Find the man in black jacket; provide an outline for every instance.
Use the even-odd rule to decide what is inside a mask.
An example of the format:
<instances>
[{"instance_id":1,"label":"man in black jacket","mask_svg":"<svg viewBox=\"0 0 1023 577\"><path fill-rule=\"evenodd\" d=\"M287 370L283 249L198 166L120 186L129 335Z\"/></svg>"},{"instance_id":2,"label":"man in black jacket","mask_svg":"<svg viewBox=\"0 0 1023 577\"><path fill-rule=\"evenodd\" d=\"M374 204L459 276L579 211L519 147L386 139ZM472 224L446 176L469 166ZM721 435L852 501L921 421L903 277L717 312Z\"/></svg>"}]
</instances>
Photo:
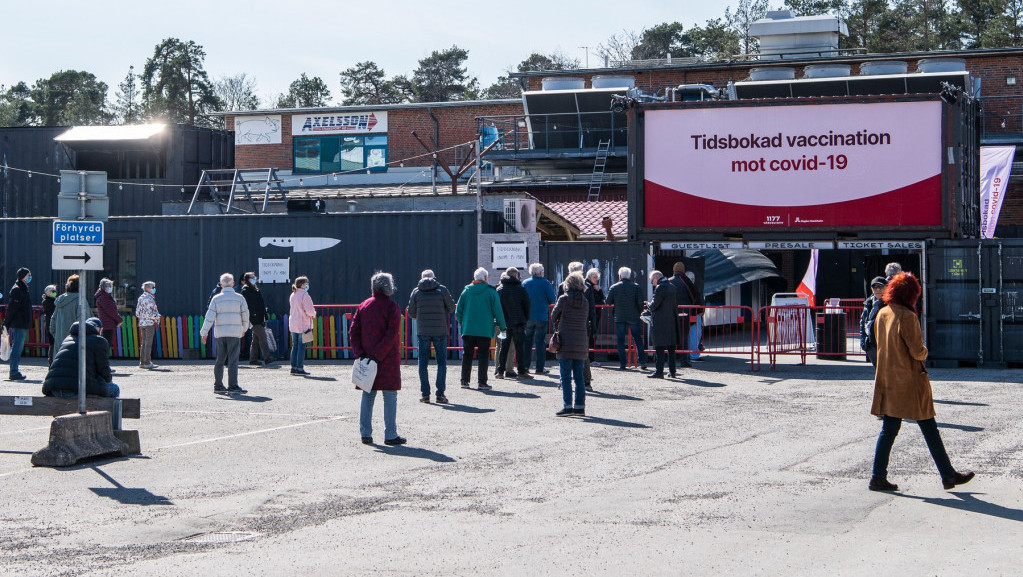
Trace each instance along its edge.
<instances>
[{"instance_id":1,"label":"man in black jacket","mask_svg":"<svg viewBox=\"0 0 1023 577\"><path fill-rule=\"evenodd\" d=\"M265 326L266 318L266 305L257 285L258 280L254 272L246 272L242 278L243 286L241 290L241 294L245 300L249 311L249 319L251 326L251 340L249 358L249 365L266 366L272 363L274 359L270 348ZM262 361L259 360L260 351L262 355Z\"/></svg>"},{"instance_id":2,"label":"man in black jacket","mask_svg":"<svg viewBox=\"0 0 1023 577\"><path fill-rule=\"evenodd\" d=\"M644 328L640 316L644 301L640 288L632 279L633 271L627 267L621 267L618 271L619 281L609 288L606 299L606 304L613 306L613 317L616 327L617 348L619 356L620 370L624 370L627 364L626 347L626 335L630 331L637 349L639 362L643 370L647 369L644 339Z\"/></svg>"},{"instance_id":3,"label":"man in black jacket","mask_svg":"<svg viewBox=\"0 0 1023 577\"><path fill-rule=\"evenodd\" d=\"M673 275L670 281L676 291L676 302L678 307L691 307L698 304L697 289L694 284L685 274L685 264L680 261L673 264ZM690 319L695 312L691 309L682 309L678 314L679 337L680 349L682 353L681 367L691 367L689 352Z\"/></svg>"},{"instance_id":4,"label":"man in black jacket","mask_svg":"<svg viewBox=\"0 0 1023 577\"><path fill-rule=\"evenodd\" d=\"M526 365L525 350L525 328L530 314L530 302L528 294L520 279L520 273L516 267L509 267L501 277L499 286L497 290L505 319L507 324L506 337L499 345L500 350L497 365L497 378L502 378L506 376L510 378L530 378ZM505 369L512 343L515 349L516 361L518 373L510 370L506 373Z\"/></svg>"},{"instance_id":5,"label":"man in black jacket","mask_svg":"<svg viewBox=\"0 0 1023 577\"><path fill-rule=\"evenodd\" d=\"M3 322L3 326L7 327L10 337L12 346L9 362L10 366L9 379L13 381L23 380L27 377L19 371L20 359L28 331L33 325L33 314L31 297L27 285L32 281L32 274L30 270L24 267L17 270L17 280L10 290L8 304Z\"/></svg>"},{"instance_id":6,"label":"man in black jacket","mask_svg":"<svg viewBox=\"0 0 1023 577\"><path fill-rule=\"evenodd\" d=\"M861 347L864 351L869 362L876 367L877 361L877 345L873 330L874 322L878 313L885 305L883 297L887 282L885 277L877 276L871 282L872 295L865 300L860 322Z\"/></svg>"},{"instance_id":7,"label":"man in black jacket","mask_svg":"<svg viewBox=\"0 0 1023 577\"><path fill-rule=\"evenodd\" d=\"M86 320L86 395L107 397L119 397L119 387L111 381L111 374L109 360L109 343L99 334L102 323L97 317ZM44 395L68 398L76 397L78 393L79 323L75 322L71 327L69 336L63 341L45 378L42 390Z\"/></svg>"},{"instance_id":8,"label":"man in black jacket","mask_svg":"<svg viewBox=\"0 0 1023 577\"><path fill-rule=\"evenodd\" d=\"M437 281L432 270L423 270L417 287L411 292L407 313L413 319L417 321L418 366L422 392L421 402L428 403L430 399L430 386L428 374L428 364L430 356L430 347L432 343L437 360L436 395L436 402L447 404L448 400L445 395L446 383L447 342L450 329L450 316L455 310L455 305L448 289Z\"/></svg>"}]
</instances>

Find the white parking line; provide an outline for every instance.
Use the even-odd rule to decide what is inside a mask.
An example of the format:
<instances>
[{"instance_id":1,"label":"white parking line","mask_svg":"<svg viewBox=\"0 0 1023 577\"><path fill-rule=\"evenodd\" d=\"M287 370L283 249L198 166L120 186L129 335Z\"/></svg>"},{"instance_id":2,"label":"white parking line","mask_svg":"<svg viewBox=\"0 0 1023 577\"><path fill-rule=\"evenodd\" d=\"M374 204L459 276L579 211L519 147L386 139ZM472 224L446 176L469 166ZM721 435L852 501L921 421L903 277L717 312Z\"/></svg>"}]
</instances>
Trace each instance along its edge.
<instances>
[{"instance_id":1,"label":"white parking line","mask_svg":"<svg viewBox=\"0 0 1023 577\"><path fill-rule=\"evenodd\" d=\"M178 444L161 447L153 450L157 451L194 445L220 441L247 436L271 432L314 424L326 423L347 418L346 416L337 416L328 418L310 421L289 425L235 434L221 437L187 442Z\"/></svg>"}]
</instances>

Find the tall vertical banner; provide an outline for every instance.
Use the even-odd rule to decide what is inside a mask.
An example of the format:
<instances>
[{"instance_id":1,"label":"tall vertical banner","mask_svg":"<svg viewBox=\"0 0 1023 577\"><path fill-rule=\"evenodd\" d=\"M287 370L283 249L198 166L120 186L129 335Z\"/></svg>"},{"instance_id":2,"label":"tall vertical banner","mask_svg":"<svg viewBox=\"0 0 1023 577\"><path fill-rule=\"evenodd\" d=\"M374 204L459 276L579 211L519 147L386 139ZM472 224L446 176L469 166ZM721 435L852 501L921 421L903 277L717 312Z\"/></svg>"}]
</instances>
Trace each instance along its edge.
<instances>
[{"instance_id":1,"label":"tall vertical banner","mask_svg":"<svg viewBox=\"0 0 1023 577\"><path fill-rule=\"evenodd\" d=\"M815 307L816 276L818 267L819 249L812 249L809 263L805 274L800 284L796 289L796 293L807 298L810 307Z\"/></svg>"},{"instance_id":2,"label":"tall vertical banner","mask_svg":"<svg viewBox=\"0 0 1023 577\"><path fill-rule=\"evenodd\" d=\"M1008 184L1016 146L1005 146L1003 147L981 147L980 158L980 197L981 219L981 238L993 238L1004 196Z\"/></svg>"}]
</instances>

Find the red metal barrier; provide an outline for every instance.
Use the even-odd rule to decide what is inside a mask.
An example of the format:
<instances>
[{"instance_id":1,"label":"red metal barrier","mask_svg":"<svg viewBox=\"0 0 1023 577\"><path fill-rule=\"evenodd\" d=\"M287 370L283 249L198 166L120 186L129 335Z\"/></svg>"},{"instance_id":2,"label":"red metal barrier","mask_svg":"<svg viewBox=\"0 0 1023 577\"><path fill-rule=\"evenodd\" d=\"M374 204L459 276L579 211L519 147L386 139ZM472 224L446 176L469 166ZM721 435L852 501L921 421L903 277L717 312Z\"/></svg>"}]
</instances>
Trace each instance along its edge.
<instances>
[{"instance_id":1,"label":"red metal barrier","mask_svg":"<svg viewBox=\"0 0 1023 577\"><path fill-rule=\"evenodd\" d=\"M808 339L812 339L813 332L809 329L810 312L807 306L765 306L758 311L758 317L765 323L766 331L765 336L770 367L773 371L776 367L777 357L781 355L795 355L800 357L800 364L805 365L808 345ZM758 341L757 350L757 362L760 366L760 358L763 352L763 344Z\"/></svg>"},{"instance_id":2,"label":"red metal barrier","mask_svg":"<svg viewBox=\"0 0 1023 577\"><path fill-rule=\"evenodd\" d=\"M744 306L679 306L679 312L688 315L690 330L689 346L687 350L679 349L680 354L699 355L748 355L750 360L750 369L754 370L757 352L756 339L756 320L752 308ZM693 335L701 337L694 342ZM699 348L702 342L703 349Z\"/></svg>"}]
</instances>

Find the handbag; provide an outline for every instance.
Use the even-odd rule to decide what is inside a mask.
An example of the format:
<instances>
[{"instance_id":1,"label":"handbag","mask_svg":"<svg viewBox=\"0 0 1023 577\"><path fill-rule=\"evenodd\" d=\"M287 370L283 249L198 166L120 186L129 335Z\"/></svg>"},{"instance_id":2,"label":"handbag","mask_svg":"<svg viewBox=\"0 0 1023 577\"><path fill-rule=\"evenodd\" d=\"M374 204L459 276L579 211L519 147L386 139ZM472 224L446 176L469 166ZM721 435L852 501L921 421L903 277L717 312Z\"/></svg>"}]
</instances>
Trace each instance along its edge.
<instances>
[{"instance_id":1,"label":"handbag","mask_svg":"<svg viewBox=\"0 0 1023 577\"><path fill-rule=\"evenodd\" d=\"M0 339L2 339L2 343L0 343L0 360L8 361L10 357L12 349L12 346L10 342L10 337L7 328L4 326L0 335Z\"/></svg>"},{"instance_id":2,"label":"handbag","mask_svg":"<svg viewBox=\"0 0 1023 577\"><path fill-rule=\"evenodd\" d=\"M314 334L311 328L303 333L301 338L303 343L306 344L311 343L314 339Z\"/></svg>"},{"instance_id":3,"label":"handbag","mask_svg":"<svg viewBox=\"0 0 1023 577\"><path fill-rule=\"evenodd\" d=\"M268 349L273 353L277 353L277 345L275 337L271 329L268 326L265 330L266 337Z\"/></svg>"},{"instance_id":4,"label":"handbag","mask_svg":"<svg viewBox=\"0 0 1023 577\"><path fill-rule=\"evenodd\" d=\"M357 359L353 365L352 376L352 381L355 386L366 392L372 392L377 370L377 362L369 357L361 357Z\"/></svg>"},{"instance_id":5,"label":"handbag","mask_svg":"<svg viewBox=\"0 0 1023 577\"><path fill-rule=\"evenodd\" d=\"M561 346L560 335L556 330L552 335L549 343L547 349L548 352L556 354L560 351Z\"/></svg>"}]
</instances>

